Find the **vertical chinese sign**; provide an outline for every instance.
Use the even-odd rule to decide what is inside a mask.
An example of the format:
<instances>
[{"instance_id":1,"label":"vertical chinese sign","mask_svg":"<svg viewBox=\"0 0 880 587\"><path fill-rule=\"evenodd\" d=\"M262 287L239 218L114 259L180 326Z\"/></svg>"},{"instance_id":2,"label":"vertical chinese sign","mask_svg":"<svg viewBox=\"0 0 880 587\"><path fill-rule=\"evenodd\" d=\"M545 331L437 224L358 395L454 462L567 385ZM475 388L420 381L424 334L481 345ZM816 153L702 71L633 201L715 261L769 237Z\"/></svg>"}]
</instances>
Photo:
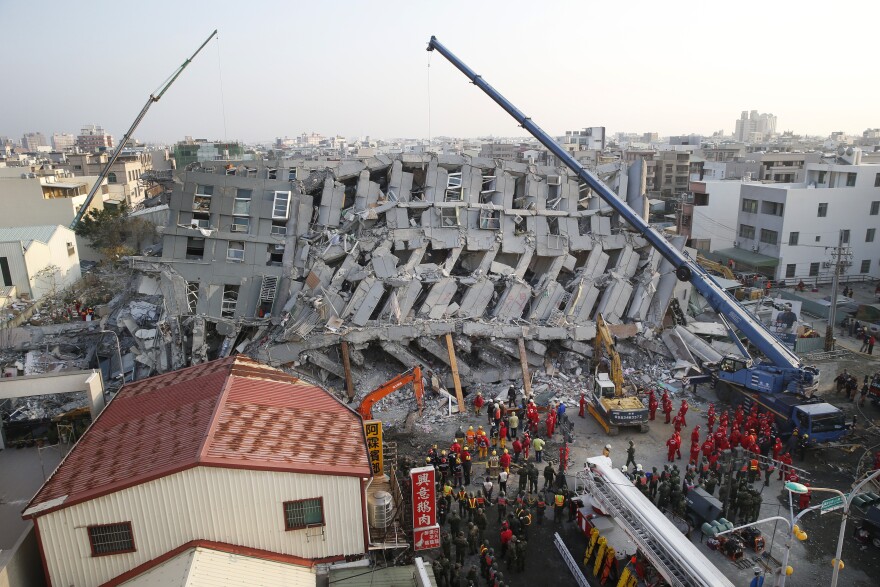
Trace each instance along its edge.
<instances>
[{"instance_id":1,"label":"vertical chinese sign","mask_svg":"<svg viewBox=\"0 0 880 587\"><path fill-rule=\"evenodd\" d=\"M435 471L432 466L410 469L410 475L412 498L412 508L414 535L414 546L417 551L440 547L440 534L436 514Z\"/></svg>"},{"instance_id":2,"label":"vertical chinese sign","mask_svg":"<svg viewBox=\"0 0 880 587\"><path fill-rule=\"evenodd\" d=\"M367 445L370 464L373 475L379 476L384 474L384 464L383 441L382 423L378 420L370 420L364 422L364 426Z\"/></svg>"}]
</instances>

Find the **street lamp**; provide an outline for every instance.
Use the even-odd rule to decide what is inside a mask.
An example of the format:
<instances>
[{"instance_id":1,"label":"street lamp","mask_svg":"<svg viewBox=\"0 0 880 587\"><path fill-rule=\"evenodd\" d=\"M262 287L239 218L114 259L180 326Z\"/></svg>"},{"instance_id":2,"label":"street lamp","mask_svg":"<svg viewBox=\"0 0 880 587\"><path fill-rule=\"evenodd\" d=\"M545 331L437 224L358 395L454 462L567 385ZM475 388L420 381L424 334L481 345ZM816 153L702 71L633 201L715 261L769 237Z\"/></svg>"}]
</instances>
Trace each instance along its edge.
<instances>
[{"instance_id":1,"label":"street lamp","mask_svg":"<svg viewBox=\"0 0 880 587\"><path fill-rule=\"evenodd\" d=\"M108 333L114 335L118 356L119 362L120 378L121 382L120 391L124 385L125 381L125 371L122 358L120 341L117 333L111 330L99 330L98 332L102 334L106 334ZM111 377L112 379L112 372Z\"/></svg>"},{"instance_id":2,"label":"street lamp","mask_svg":"<svg viewBox=\"0 0 880 587\"><path fill-rule=\"evenodd\" d=\"M808 536L797 526L797 522L806 514L817 509L821 508L821 504L810 507L803 510L794 516L793 510L792 493L798 492L794 489L803 489L802 493L806 493L809 489L803 485L797 484L801 487L789 487L787 482L785 487L789 492L790 517L775 516L759 520L720 532L714 535L719 536L762 523L772 521L784 521L788 526L788 537L785 546L785 551L776 584L776 587L784 587L789 567L788 562L793 538L800 540L805 540Z\"/></svg>"}]
</instances>

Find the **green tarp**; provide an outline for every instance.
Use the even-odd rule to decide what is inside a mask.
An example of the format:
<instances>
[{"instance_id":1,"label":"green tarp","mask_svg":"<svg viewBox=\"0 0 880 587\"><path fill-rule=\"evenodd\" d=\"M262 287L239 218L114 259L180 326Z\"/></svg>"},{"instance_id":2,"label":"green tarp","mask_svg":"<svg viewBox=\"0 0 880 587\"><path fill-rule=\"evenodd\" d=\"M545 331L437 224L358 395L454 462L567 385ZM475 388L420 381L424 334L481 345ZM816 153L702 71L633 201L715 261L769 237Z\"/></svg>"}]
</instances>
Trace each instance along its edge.
<instances>
[{"instance_id":1,"label":"green tarp","mask_svg":"<svg viewBox=\"0 0 880 587\"><path fill-rule=\"evenodd\" d=\"M727 259L733 259L736 263L756 268L765 267L777 267L779 263L779 258L769 256L739 248L734 247L716 251L713 253Z\"/></svg>"}]
</instances>

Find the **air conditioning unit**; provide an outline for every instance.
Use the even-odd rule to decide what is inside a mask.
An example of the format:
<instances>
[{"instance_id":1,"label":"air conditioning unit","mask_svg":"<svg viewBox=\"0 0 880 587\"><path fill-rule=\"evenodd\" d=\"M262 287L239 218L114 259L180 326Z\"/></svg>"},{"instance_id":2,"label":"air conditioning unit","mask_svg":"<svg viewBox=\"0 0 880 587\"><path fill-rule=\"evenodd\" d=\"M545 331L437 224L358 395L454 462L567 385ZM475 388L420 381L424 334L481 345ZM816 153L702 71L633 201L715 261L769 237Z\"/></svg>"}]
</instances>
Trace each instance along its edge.
<instances>
[{"instance_id":1,"label":"air conditioning unit","mask_svg":"<svg viewBox=\"0 0 880 587\"><path fill-rule=\"evenodd\" d=\"M826 261L827 262L822 262L821 266L826 269L831 267L832 265L831 263Z\"/></svg>"},{"instance_id":2,"label":"air conditioning unit","mask_svg":"<svg viewBox=\"0 0 880 587\"><path fill-rule=\"evenodd\" d=\"M275 250L278 251L282 251L285 249L285 245L283 244L275 244Z\"/></svg>"},{"instance_id":3,"label":"air conditioning unit","mask_svg":"<svg viewBox=\"0 0 880 587\"><path fill-rule=\"evenodd\" d=\"M547 176L547 184L553 186L557 186L561 185L561 177L559 176Z\"/></svg>"},{"instance_id":4,"label":"air conditioning unit","mask_svg":"<svg viewBox=\"0 0 880 587\"><path fill-rule=\"evenodd\" d=\"M735 248L739 248L739 243L738 241L734 241L733 243L733 247Z\"/></svg>"},{"instance_id":5,"label":"air conditioning unit","mask_svg":"<svg viewBox=\"0 0 880 587\"><path fill-rule=\"evenodd\" d=\"M247 232L248 230L248 226L239 224L233 224L231 227L231 231L234 232Z\"/></svg>"}]
</instances>

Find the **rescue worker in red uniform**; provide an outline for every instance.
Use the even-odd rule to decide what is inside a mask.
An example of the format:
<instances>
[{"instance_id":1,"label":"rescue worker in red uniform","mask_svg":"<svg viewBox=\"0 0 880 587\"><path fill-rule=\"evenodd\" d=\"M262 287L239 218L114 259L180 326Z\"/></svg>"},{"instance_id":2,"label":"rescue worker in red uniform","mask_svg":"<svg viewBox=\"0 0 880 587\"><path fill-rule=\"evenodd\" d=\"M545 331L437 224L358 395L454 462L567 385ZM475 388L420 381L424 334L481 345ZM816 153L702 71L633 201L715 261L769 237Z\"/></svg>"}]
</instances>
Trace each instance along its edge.
<instances>
[{"instance_id":1,"label":"rescue worker in red uniform","mask_svg":"<svg viewBox=\"0 0 880 587\"><path fill-rule=\"evenodd\" d=\"M672 422L676 432L680 433L682 426L682 419L680 415L681 414L679 414L674 417Z\"/></svg>"},{"instance_id":2,"label":"rescue worker in red uniform","mask_svg":"<svg viewBox=\"0 0 880 587\"><path fill-rule=\"evenodd\" d=\"M678 414L681 419L683 427L687 427L686 419L686 415L689 408L688 401L683 399L681 402L680 407Z\"/></svg>"},{"instance_id":3,"label":"rescue worker in red uniform","mask_svg":"<svg viewBox=\"0 0 880 587\"><path fill-rule=\"evenodd\" d=\"M485 401L481 392L478 391L473 403L476 416L480 416L483 405L484 407Z\"/></svg>"},{"instance_id":4,"label":"rescue worker in red uniform","mask_svg":"<svg viewBox=\"0 0 880 587\"><path fill-rule=\"evenodd\" d=\"M547 437L552 438L555 429L556 423L556 411L552 403L547 415L546 419Z\"/></svg>"},{"instance_id":5,"label":"rescue worker in red uniform","mask_svg":"<svg viewBox=\"0 0 880 587\"><path fill-rule=\"evenodd\" d=\"M682 459L680 449L682 445L682 440L679 432L677 431L673 433L676 440L676 455L678 459Z\"/></svg>"},{"instance_id":6,"label":"rescue worker in red uniform","mask_svg":"<svg viewBox=\"0 0 880 587\"><path fill-rule=\"evenodd\" d=\"M579 411L578 416L585 419L585 413L587 402L585 394L583 392L580 394L579 407Z\"/></svg>"},{"instance_id":7,"label":"rescue worker in red uniform","mask_svg":"<svg viewBox=\"0 0 880 587\"><path fill-rule=\"evenodd\" d=\"M504 449L503 453L499 458L499 464L501 468L509 473L510 466L512 458L507 449Z\"/></svg>"},{"instance_id":8,"label":"rescue worker in red uniform","mask_svg":"<svg viewBox=\"0 0 880 587\"><path fill-rule=\"evenodd\" d=\"M523 435L522 444L523 454L524 460L528 461L531 445L531 435L527 429Z\"/></svg>"},{"instance_id":9,"label":"rescue worker in red uniform","mask_svg":"<svg viewBox=\"0 0 880 587\"><path fill-rule=\"evenodd\" d=\"M716 412L715 408L714 403L710 403L707 411L708 427L710 431L714 426L716 418Z\"/></svg>"},{"instance_id":10,"label":"rescue worker in red uniform","mask_svg":"<svg viewBox=\"0 0 880 587\"><path fill-rule=\"evenodd\" d=\"M691 435L691 439L692 443L699 442L700 436L700 429L701 429L700 425L697 425L692 431Z\"/></svg>"},{"instance_id":11,"label":"rescue worker in red uniform","mask_svg":"<svg viewBox=\"0 0 880 587\"><path fill-rule=\"evenodd\" d=\"M692 442L690 450L690 456L689 463L694 465L697 464L701 447L700 446L698 438L697 440L693 441Z\"/></svg>"},{"instance_id":12,"label":"rescue worker in red uniform","mask_svg":"<svg viewBox=\"0 0 880 587\"><path fill-rule=\"evenodd\" d=\"M677 448L676 437L674 433L667 441L666 444L668 451L667 458L668 462L673 462Z\"/></svg>"},{"instance_id":13,"label":"rescue worker in red uniform","mask_svg":"<svg viewBox=\"0 0 880 587\"><path fill-rule=\"evenodd\" d=\"M649 400L648 404L649 410L649 420L655 420L655 415L659 404L656 398L653 389L649 391Z\"/></svg>"},{"instance_id":14,"label":"rescue worker in red uniform","mask_svg":"<svg viewBox=\"0 0 880 587\"><path fill-rule=\"evenodd\" d=\"M671 401L663 401L663 411L665 415L665 424L669 424L671 420L672 408ZM663 396L668 399L666 395Z\"/></svg>"},{"instance_id":15,"label":"rescue worker in red uniform","mask_svg":"<svg viewBox=\"0 0 880 587\"><path fill-rule=\"evenodd\" d=\"M772 448L773 459L778 461L783 448L783 444L782 443L781 438L777 437L775 442Z\"/></svg>"}]
</instances>

